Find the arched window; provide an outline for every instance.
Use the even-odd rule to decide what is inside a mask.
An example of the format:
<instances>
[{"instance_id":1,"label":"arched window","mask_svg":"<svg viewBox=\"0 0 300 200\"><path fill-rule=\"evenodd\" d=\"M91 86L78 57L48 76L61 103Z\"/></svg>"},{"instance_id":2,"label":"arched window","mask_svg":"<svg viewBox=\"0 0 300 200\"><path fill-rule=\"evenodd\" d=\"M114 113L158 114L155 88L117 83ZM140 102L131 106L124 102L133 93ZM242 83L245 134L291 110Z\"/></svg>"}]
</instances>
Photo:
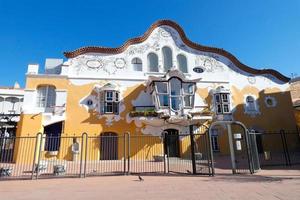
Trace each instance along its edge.
<instances>
[{"instance_id":1,"label":"arched window","mask_svg":"<svg viewBox=\"0 0 300 200\"><path fill-rule=\"evenodd\" d=\"M163 62L164 70L165 72L172 68L173 64L172 63L172 50L168 47L163 47L162 50L163 58Z\"/></svg>"},{"instance_id":2,"label":"arched window","mask_svg":"<svg viewBox=\"0 0 300 200\"><path fill-rule=\"evenodd\" d=\"M154 53L149 53L147 57L148 63L148 71L151 72L156 72L160 71L158 69L158 56Z\"/></svg>"},{"instance_id":3,"label":"arched window","mask_svg":"<svg viewBox=\"0 0 300 200\"><path fill-rule=\"evenodd\" d=\"M55 87L53 86L47 85L43 85L45 86L39 86L37 89L37 107L46 108L50 108L55 106L56 96Z\"/></svg>"},{"instance_id":4,"label":"arched window","mask_svg":"<svg viewBox=\"0 0 300 200\"><path fill-rule=\"evenodd\" d=\"M251 96L247 96L246 98L246 102L247 110L250 111L256 111L255 99Z\"/></svg>"},{"instance_id":5,"label":"arched window","mask_svg":"<svg viewBox=\"0 0 300 200\"><path fill-rule=\"evenodd\" d=\"M142 60L141 59L136 57L137 58L133 58L131 62L132 66L134 71L142 71L143 70L142 67Z\"/></svg>"},{"instance_id":6,"label":"arched window","mask_svg":"<svg viewBox=\"0 0 300 200\"><path fill-rule=\"evenodd\" d=\"M189 72L187 70L187 59L184 55L180 54L178 55L177 56L177 61L178 67L181 72L185 73Z\"/></svg>"}]
</instances>

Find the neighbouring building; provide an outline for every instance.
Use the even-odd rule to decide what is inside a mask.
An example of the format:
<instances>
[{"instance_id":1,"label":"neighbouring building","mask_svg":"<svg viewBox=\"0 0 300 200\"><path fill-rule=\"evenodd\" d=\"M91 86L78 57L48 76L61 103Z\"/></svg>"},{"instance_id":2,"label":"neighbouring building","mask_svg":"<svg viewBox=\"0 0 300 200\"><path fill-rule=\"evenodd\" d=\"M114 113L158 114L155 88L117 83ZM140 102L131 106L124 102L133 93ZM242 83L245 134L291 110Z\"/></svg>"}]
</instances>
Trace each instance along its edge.
<instances>
[{"instance_id":1,"label":"neighbouring building","mask_svg":"<svg viewBox=\"0 0 300 200\"><path fill-rule=\"evenodd\" d=\"M163 132L177 137L166 141L171 157L181 157L187 151L183 145L185 138L180 136L189 133L189 126L194 124L194 132L202 132L197 127L218 120L236 120L242 122L250 129L257 131L268 131L284 129L290 130L295 129L295 120L289 88L289 78L272 69L255 69L243 64L232 54L220 48L209 47L197 44L189 40L180 26L174 22L167 20L162 20L153 24L143 36L127 40L122 46L116 48L102 47L84 47L64 53L66 60L60 59L47 59L45 65L45 73L39 74L39 64L30 64L27 71L23 110L18 126L17 136L35 136L39 132L43 133L45 137L42 152L61 159L72 160L70 150L60 154L61 149L69 148L70 144L66 147L59 141L60 137L69 135L80 136L85 132L90 136L122 136L125 132L129 132L131 136L138 135L154 135L159 141ZM91 145L95 152L92 156L95 160L106 159L119 159L123 157L117 140L110 141L109 145L115 150L106 151L100 140ZM224 154L228 153L227 139L222 127L213 130L212 140L213 150ZM156 142L152 142L145 146L136 147L136 154L147 151ZM47 139L51 136L56 136L55 146L50 148ZM25 154L19 149L14 152L16 162Z\"/></svg>"},{"instance_id":2,"label":"neighbouring building","mask_svg":"<svg viewBox=\"0 0 300 200\"><path fill-rule=\"evenodd\" d=\"M20 119L20 115L22 110L22 106L24 97L24 91L17 82L13 87L0 87L0 142L0 162L4 160L5 159L3 155L8 153L9 152L13 151L14 146L14 142L11 140L2 140L2 138L7 138L14 137L16 136L17 124L18 123Z\"/></svg>"},{"instance_id":3,"label":"neighbouring building","mask_svg":"<svg viewBox=\"0 0 300 200\"><path fill-rule=\"evenodd\" d=\"M18 121L19 121L24 97L24 90L20 87L18 83L15 83L14 87L0 87L0 128L1 134L5 134L11 136L15 136L16 134L16 129Z\"/></svg>"},{"instance_id":4,"label":"neighbouring building","mask_svg":"<svg viewBox=\"0 0 300 200\"><path fill-rule=\"evenodd\" d=\"M297 122L298 127L300 127L300 77L296 77L298 78L295 78L290 81L291 89L291 95L293 103L295 110L295 115Z\"/></svg>"}]
</instances>

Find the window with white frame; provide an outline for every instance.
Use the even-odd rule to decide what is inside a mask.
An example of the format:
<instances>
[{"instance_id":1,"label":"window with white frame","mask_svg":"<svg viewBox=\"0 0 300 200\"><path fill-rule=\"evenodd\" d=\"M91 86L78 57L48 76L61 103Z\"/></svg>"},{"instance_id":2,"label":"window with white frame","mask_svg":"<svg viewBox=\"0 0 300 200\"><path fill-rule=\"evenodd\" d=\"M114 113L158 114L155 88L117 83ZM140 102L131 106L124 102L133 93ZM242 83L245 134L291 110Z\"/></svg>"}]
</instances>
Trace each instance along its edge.
<instances>
[{"instance_id":1,"label":"window with white frame","mask_svg":"<svg viewBox=\"0 0 300 200\"><path fill-rule=\"evenodd\" d=\"M215 93L214 96L216 109L216 113L219 114L229 114L230 112L230 94L228 93Z\"/></svg>"},{"instance_id":2,"label":"window with white frame","mask_svg":"<svg viewBox=\"0 0 300 200\"><path fill-rule=\"evenodd\" d=\"M170 81L155 81L154 84L154 96L156 100L157 108L162 109L168 108L173 111L178 111L185 108L192 108L194 105L195 83L191 82L182 82L180 79L176 78L172 78L168 80Z\"/></svg>"},{"instance_id":3,"label":"window with white frame","mask_svg":"<svg viewBox=\"0 0 300 200\"><path fill-rule=\"evenodd\" d=\"M133 58L131 62L132 66L134 71L142 71L143 70L142 67L142 60L141 59L136 57L137 58Z\"/></svg>"},{"instance_id":4,"label":"window with white frame","mask_svg":"<svg viewBox=\"0 0 300 200\"><path fill-rule=\"evenodd\" d=\"M119 92L114 90L106 90L101 92L101 100L100 98L101 112L103 114L119 114Z\"/></svg>"},{"instance_id":5,"label":"window with white frame","mask_svg":"<svg viewBox=\"0 0 300 200\"><path fill-rule=\"evenodd\" d=\"M44 108L51 108L55 106L56 96L56 88L54 86L46 85L44 86L39 86L37 89L37 97L36 104L37 102L37 107Z\"/></svg>"}]
</instances>

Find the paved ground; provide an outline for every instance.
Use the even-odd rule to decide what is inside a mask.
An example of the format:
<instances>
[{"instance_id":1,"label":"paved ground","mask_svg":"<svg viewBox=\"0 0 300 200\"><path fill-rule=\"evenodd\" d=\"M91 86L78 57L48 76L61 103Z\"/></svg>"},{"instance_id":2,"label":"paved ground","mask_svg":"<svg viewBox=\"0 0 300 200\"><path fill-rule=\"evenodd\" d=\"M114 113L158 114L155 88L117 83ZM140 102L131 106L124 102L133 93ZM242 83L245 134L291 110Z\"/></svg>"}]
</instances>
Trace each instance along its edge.
<instances>
[{"instance_id":1,"label":"paved ground","mask_svg":"<svg viewBox=\"0 0 300 200\"><path fill-rule=\"evenodd\" d=\"M0 181L0 200L13 200L17 199L40 200L53 200L62 199L66 200L70 199L74 200L105 199L139 200L146 199L171 199L173 200L178 199L182 200L197 199L240 199L258 200L277 199L300 200L300 169L285 170L271 169L269 170L264 170L254 175L217 175L214 177L174 176L143 176L144 181L140 182L136 176L120 176L92 177L83 179L75 178L14 181Z\"/></svg>"}]
</instances>

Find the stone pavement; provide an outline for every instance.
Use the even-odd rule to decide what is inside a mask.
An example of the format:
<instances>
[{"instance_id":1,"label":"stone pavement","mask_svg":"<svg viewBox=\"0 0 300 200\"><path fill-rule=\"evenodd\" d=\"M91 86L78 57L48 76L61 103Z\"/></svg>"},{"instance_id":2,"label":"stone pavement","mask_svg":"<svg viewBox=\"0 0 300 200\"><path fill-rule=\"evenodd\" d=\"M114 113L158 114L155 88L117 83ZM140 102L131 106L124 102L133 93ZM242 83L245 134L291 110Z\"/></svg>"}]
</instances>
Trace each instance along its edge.
<instances>
[{"instance_id":1,"label":"stone pavement","mask_svg":"<svg viewBox=\"0 0 300 200\"><path fill-rule=\"evenodd\" d=\"M38 180L0 181L0 200L17 200L21 199L36 200L57 200L61 199L66 200L70 199L75 200L103 199L107 200L111 199L134 200L151 199L174 200L178 199L182 200L217 199L241 199L258 200L277 199L300 200L300 170L296 169L284 170L268 169L270 170L263 170L254 175L216 175L215 177L195 176L143 176L144 181L138 181L138 176L112 176L81 178L50 179Z\"/></svg>"}]
</instances>

